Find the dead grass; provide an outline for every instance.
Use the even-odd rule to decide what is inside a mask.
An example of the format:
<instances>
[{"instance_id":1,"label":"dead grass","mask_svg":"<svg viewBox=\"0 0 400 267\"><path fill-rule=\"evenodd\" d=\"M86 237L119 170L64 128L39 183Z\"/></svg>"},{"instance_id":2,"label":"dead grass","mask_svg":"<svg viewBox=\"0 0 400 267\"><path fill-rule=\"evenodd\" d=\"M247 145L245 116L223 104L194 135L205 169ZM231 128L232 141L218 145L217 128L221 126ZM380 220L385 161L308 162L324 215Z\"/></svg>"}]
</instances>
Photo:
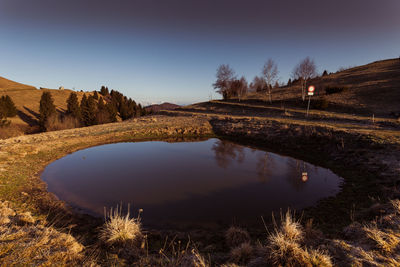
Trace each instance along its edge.
<instances>
[{"instance_id":1,"label":"dead grass","mask_svg":"<svg viewBox=\"0 0 400 267\"><path fill-rule=\"evenodd\" d=\"M302 245L304 234L303 229L299 221L296 221L293 214L288 210L285 215L281 215L281 222L280 226L276 225L274 232L269 235L267 248L269 253L267 256L274 266L333 266L330 257L323 251L319 249L315 249L303 248Z\"/></svg>"},{"instance_id":2,"label":"dead grass","mask_svg":"<svg viewBox=\"0 0 400 267\"><path fill-rule=\"evenodd\" d=\"M243 243L247 243L250 241L250 237L248 232L244 229L235 226L231 226L226 232L225 234L225 238L227 245L231 248L237 247Z\"/></svg>"},{"instance_id":3,"label":"dead grass","mask_svg":"<svg viewBox=\"0 0 400 267\"><path fill-rule=\"evenodd\" d=\"M90 265L94 262L86 258L82 252L84 248L76 239L69 234L60 232L52 227L43 224L34 220L30 213L18 213L9 206L8 202L0 202L0 257L2 266L24 266L28 265L32 266L69 265Z\"/></svg>"},{"instance_id":4,"label":"dead grass","mask_svg":"<svg viewBox=\"0 0 400 267\"><path fill-rule=\"evenodd\" d=\"M140 212L137 218L130 218L129 209L128 205L128 211L125 216L122 213L122 207L120 206L115 209L111 208L110 212L105 214L106 221L100 231L100 239L105 243L109 245L120 244L124 244L128 242L132 243L142 238L141 226L140 221Z\"/></svg>"},{"instance_id":5,"label":"dead grass","mask_svg":"<svg viewBox=\"0 0 400 267\"><path fill-rule=\"evenodd\" d=\"M232 249L230 253L230 260L235 263L244 264L248 263L252 257L253 256L253 252L254 250L252 246L249 242L245 242L247 243L242 243L238 246Z\"/></svg>"},{"instance_id":6,"label":"dead grass","mask_svg":"<svg viewBox=\"0 0 400 267\"><path fill-rule=\"evenodd\" d=\"M364 232L365 231L367 238L374 242L375 247L385 253L389 253L393 252L394 249L396 249L400 241L398 233L396 233L392 230L388 229L386 231L382 231L374 224L370 224L372 225L367 225L363 227Z\"/></svg>"}]
</instances>

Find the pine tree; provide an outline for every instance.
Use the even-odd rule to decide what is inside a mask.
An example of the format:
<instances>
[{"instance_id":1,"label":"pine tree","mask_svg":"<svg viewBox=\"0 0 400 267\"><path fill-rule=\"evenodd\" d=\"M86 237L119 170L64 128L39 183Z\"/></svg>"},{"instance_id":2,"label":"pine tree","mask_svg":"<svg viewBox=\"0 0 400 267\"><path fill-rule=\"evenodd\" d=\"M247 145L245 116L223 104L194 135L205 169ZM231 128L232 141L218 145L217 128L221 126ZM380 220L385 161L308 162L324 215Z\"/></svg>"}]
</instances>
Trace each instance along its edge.
<instances>
[{"instance_id":1,"label":"pine tree","mask_svg":"<svg viewBox=\"0 0 400 267\"><path fill-rule=\"evenodd\" d=\"M81 109L82 121L84 125L89 126L97 124L96 115L97 107L96 102L93 97L93 96L86 97L86 95L84 95L81 101Z\"/></svg>"},{"instance_id":2,"label":"pine tree","mask_svg":"<svg viewBox=\"0 0 400 267\"><path fill-rule=\"evenodd\" d=\"M96 117L98 124L102 124L111 122L111 121L110 117L109 112L102 98L100 97L98 102L97 105L97 110Z\"/></svg>"},{"instance_id":3,"label":"pine tree","mask_svg":"<svg viewBox=\"0 0 400 267\"><path fill-rule=\"evenodd\" d=\"M98 100L99 98L97 91L94 91L94 92L93 96L95 100Z\"/></svg>"},{"instance_id":4,"label":"pine tree","mask_svg":"<svg viewBox=\"0 0 400 267\"><path fill-rule=\"evenodd\" d=\"M81 119L81 112L78 100L77 94L73 92L72 92L67 100L67 114L72 116L79 120Z\"/></svg>"},{"instance_id":5,"label":"pine tree","mask_svg":"<svg viewBox=\"0 0 400 267\"><path fill-rule=\"evenodd\" d=\"M104 96L109 95L108 87L102 86L100 90L100 94Z\"/></svg>"},{"instance_id":6,"label":"pine tree","mask_svg":"<svg viewBox=\"0 0 400 267\"><path fill-rule=\"evenodd\" d=\"M14 103L11 98L7 95L0 97L0 109L4 116L7 117L13 117L17 115L17 110Z\"/></svg>"},{"instance_id":7,"label":"pine tree","mask_svg":"<svg viewBox=\"0 0 400 267\"><path fill-rule=\"evenodd\" d=\"M108 111L110 122L116 122L117 120L117 112L118 112L116 108L114 103L112 102L108 103L106 105L107 112Z\"/></svg>"},{"instance_id":8,"label":"pine tree","mask_svg":"<svg viewBox=\"0 0 400 267\"><path fill-rule=\"evenodd\" d=\"M42 131L46 131L46 123L47 123L50 116L56 115L56 107L55 107L53 99L50 93L51 92L43 92L42 96L41 96L39 113L39 125Z\"/></svg>"}]
</instances>

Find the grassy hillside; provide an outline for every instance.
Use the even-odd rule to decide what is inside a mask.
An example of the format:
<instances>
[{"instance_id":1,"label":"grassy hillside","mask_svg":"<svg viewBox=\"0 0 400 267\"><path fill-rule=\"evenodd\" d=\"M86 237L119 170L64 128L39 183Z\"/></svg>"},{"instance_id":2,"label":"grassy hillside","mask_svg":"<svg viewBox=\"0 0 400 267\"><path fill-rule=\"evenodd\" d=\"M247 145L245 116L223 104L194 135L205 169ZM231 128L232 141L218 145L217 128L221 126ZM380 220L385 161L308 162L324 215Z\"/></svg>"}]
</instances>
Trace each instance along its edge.
<instances>
[{"instance_id":1,"label":"grassy hillside","mask_svg":"<svg viewBox=\"0 0 400 267\"><path fill-rule=\"evenodd\" d=\"M28 85L23 84L6 79L7 78L0 77L0 93L3 93L3 91L22 90L29 90L36 89L35 87Z\"/></svg>"},{"instance_id":2,"label":"grassy hillside","mask_svg":"<svg viewBox=\"0 0 400 267\"><path fill-rule=\"evenodd\" d=\"M313 84L316 88L316 94L311 100L325 98L329 103L328 110L333 111L369 114L376 114L384 116L388 116L400 113L400 59L396 58L374 62L369 64L351 68L324 76L316 78L308 82L308 85ZM272 89L272 98L276 104L284 102L289 105L302 106L300 82L291 86ZM347 89L340 93L330 94L326 94L325 87L344 87ZM250 93L247 99L265 99L266 92Z\"/></svg>"},{"instance_id":3,"label":"grassy hillside","mask_svg":"<svg viewBox=\"0 0 400 267\"><path fill-rule=\"evenodd\" d=\"M5 95L9 95L12 99L17 107L18 113L17 117L10 118L11 122L11 129L7 129L9 136L17 135L25 133L29 133L37 131L37 123L39 112L39 104L41 96L44 91L50 92L54 100L57 110L62 112L66 110L67 106L66 101L72 91L68 89L61 90L55 89L37 89L32 86L22 84L0 77L0 96ZM76 92L80 101L84 93L85 92Z\"/></svg>"}]
</instances>

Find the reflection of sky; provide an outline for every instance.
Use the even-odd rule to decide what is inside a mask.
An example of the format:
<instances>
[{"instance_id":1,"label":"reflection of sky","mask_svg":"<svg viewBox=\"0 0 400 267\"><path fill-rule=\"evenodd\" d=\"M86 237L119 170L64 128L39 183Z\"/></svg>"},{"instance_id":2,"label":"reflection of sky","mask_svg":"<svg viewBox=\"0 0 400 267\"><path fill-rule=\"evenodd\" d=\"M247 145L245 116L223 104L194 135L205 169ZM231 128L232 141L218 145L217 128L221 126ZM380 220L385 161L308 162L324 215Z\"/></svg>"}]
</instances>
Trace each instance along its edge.
<instances>
[{"instance_id":1,"label":"reflection of sky","mask_svg":"<svg viewBox=\"0 0 400 267\"><path fill-rule=\"evenodd\" d=\"M200 142L175 143L157 142L121 143L95 147L76 152L52 163L43 171L42 178L48 183L48 189L59 197L75 206L101 214L104 206L112 206L118 203L129 203L138 208L145 208L148 212L149 220L167 216L173 219L189 212L193 218L205 213L214 214L214 217L230 216L230 212L238 213L234 216L255 216L289 206L301 208L314 203L320 198L332 195L338 191L340 179L330 171L295 159L267 152L252 149L216 139ZM310 179L305 183L301 181L301 174L305 169L308 173ZM168 216L164 213L168 209Z\"/></svg>"}]
</instances>

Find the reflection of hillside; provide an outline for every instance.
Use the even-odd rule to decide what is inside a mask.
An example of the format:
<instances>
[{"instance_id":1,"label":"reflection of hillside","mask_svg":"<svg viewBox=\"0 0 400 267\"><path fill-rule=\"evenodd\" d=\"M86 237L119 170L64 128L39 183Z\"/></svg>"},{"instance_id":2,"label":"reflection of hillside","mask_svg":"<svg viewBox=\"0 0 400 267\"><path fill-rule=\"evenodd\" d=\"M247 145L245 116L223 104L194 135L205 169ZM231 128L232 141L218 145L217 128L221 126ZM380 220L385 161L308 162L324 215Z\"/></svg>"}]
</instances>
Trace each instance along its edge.
<instances>
[{"instance_id":1,"label":"reflection of hillside","mask_svg":"<svg viewBox=\"0 0 400 267\"><path fill-rule=\"evenodd\" d=\"M225 141L219 140L215 142L212 148L215 154L215 158L219 167L226 169L231 163L233 160L237 160L238 163L242 163L244 161L245 155L244 148L233 143Z\"/></svg>"}]
</instances>

